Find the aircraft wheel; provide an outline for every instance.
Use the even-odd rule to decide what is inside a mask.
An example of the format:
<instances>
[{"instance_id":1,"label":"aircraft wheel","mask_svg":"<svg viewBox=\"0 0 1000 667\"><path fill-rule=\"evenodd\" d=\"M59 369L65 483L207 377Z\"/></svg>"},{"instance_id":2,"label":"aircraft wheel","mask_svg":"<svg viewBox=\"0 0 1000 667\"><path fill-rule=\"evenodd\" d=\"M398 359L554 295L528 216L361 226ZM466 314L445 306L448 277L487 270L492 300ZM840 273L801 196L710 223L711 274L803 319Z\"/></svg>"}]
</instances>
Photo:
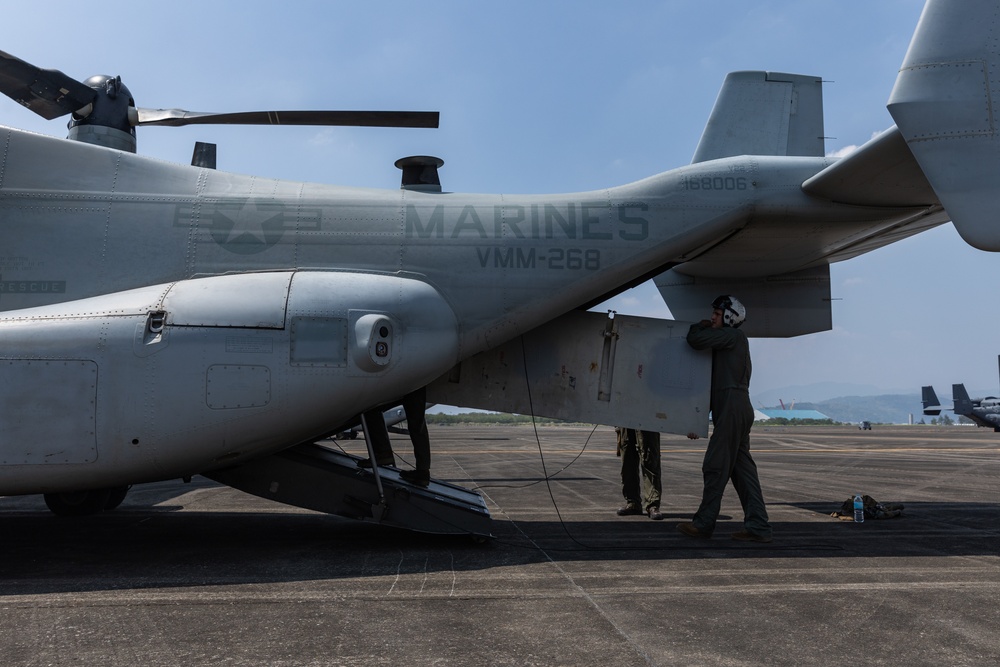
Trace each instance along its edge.
<instances>
[{"instance_id":1,"label":"aircraft wheel","mask_svg":"<svg viewBox=\"0 0 1000 667\"><path fill-rule=\"evenodd\" d=\"M102 512L107 505L112 493L111 488L98 490L44 494L45 503L52 512L58 516L84 516L96 514Z\"/></svg>"},{"instance_id":2,"label":"aircraft wheel","mask_svg":"<svg viewBox=\"0 0 1000 667\"><path fill-rule=\"evenodd\" d=\"M120 506L126 497L131 487L129 486L124 486L120 487L115 487L109 490L110 492L108 499L103 509L107 511L113 510Z\"/></svg>"}]
</instances>

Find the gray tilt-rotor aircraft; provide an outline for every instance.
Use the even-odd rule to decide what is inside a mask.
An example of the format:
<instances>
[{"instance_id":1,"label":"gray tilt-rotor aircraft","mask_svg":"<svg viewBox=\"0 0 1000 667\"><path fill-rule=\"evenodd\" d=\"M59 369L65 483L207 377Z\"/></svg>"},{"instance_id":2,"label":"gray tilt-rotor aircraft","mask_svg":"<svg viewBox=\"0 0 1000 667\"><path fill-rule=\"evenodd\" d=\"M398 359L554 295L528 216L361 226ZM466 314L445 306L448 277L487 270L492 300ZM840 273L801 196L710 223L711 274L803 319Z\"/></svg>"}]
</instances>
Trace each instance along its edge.
<instances>
[{"instance_id":1,"label":"gray tilt-rotor aircraft","mask_svg":"<svg viewBox=\"0 0 1000 667\"><path fill-rule=\"evenodd\" d=\"M0 126L0 223L5 231L0 273L0 495L43 493L53 511L77 515L115 507L130 484L202 475L267 498L337 514L429 531L489 534L489 514L478 495L435 480L425 489L407 484L393 468L360 469L356 459L317 442L423 386L432 402L679 433L707 433L710 357L688 350L680 322L588 313L585 309L652 277L678 320L696 320L719 293L736 293L754 316L744 325L750 336L784 337L831 329L829 266L951 220L966 241L982 250L1000 251L1000 170L998 21L1000 0L928 0L887 105L896 124L844 159L825 157L820 78L771 72L736 72L727 77L691 164L626 185L587 192L538 196L451 193L440 187L437 157L403 158L403 187L392 191L274 180L217 171L212 146L198 145L192 165L170 164L135 154L135 126L146 124L237 123L435 126L437 115L418 112L269 112L221 115L137 108L120 78L96 77L82 83L0 52L0 91L47 119L71 113L69 139L58 139Z\"/></svg>"},{"instance_id":2,"label":"gray tilt-rotor aircraft","mask_svg":"<svg viewBox=\"0 0 1000 667\"><path fill-rule=\"evenodd\" d=\"M992 428L996 432L1000 432L1000 398L993 396L971 398L964 384L952 384L952 390L953 402L951 408L943 408L932 385L922 386L923 415L934 416L940 415L942 409L951 409L955 414L965 417L980 427ZM1000 367L1000 356L998 356L998 367Z\"/></svg>"},{"instance_id":3,"label":"gray tilt-rotor aircraft","mask_svg":"<svg viewBox=\"0 0 1000 667\"><path fill-rule=\"evenodd\" d=\"M951 409L955 414L965 417L980 427L992 428L996 432L1000 432L1000 399L994 396L988 396L980 398L971 398L964 384L952 384L953 403L951 408L943 408L933 386L922 386L923 415L934 416L940 415L942 409Z\"/></svg>"}]
</instances>

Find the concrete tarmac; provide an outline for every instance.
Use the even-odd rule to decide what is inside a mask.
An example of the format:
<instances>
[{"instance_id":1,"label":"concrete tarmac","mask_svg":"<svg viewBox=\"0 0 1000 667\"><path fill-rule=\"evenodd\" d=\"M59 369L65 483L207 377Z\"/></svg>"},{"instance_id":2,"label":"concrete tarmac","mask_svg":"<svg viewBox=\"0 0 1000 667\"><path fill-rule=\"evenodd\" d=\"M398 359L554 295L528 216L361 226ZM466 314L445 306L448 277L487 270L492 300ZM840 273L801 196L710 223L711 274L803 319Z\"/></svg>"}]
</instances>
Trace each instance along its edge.
<instances>
[{"instance_id":1,"label":"concrete tarmac","mask_svg":"<svg viewBox=\"0 0 1000 667\"><path fill-rule=\"evenodd\" d=\"M5 666L318 665L990 665L1000 663L1000 436L975 427L755 427L751 441L775 535L772 544L743 544L728 539L741 525L742 511L730 485L714 539L697 541L675 531L676 522L689 520L700 499L703 441L664 435L664 521L614 514L622 500L613 431L606 427L532 426L431 426L434 476L481 491L494 518L494 540L480 545L467 538L420 535L278 505L198 478L191 483L171 482L136 486L119 510L81 520L50 516L39 497L0 498L0 655ZM853 524L829 516L857 491L906 506L901 518ZM393 436L397 452L412 461L406 437ZM343 446L360 454L361 440Z\"/></svg>"}]
</instances>

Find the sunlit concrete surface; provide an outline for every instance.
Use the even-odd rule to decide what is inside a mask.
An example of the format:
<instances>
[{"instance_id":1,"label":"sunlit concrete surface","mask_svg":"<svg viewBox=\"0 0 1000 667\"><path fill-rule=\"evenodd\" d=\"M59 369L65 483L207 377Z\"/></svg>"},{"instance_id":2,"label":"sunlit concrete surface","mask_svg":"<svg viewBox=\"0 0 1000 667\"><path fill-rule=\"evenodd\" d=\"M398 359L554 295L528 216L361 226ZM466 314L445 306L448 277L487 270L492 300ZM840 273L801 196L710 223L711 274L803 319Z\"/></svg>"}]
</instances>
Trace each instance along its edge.
<instances>
[{"instance_id":1,"label":"sunlit concrete surface","mask_svg":"<svg viewBox=\"0 0 1000 667\"><path fill-rule=\"evenodd\" d=\"M80 520L50 516L40 497L0 498L0 655L5 666L38 665L597 665L983 665L1000 663L1000 434L970 427L756 428L751 441L776 538L772 544L742 544L729 539L743 516L730 486L716 535L707 543L684 537L673 526L692 515L701 493L700 466L705 441L664 436L664 521L615 516L621 500L613 431L606 427L542 426L490 427L431 426L434 476L481 491L494 517L494 540L482 545L466 538L419 535L277 505L200 479L136 486L119 510ZM907 506L902 518L853 524L828 515L856 491ZM408 439L394 435L395 449L410 461ZM343 446L360 454L361 440Z\"/></svg>"}]
</instances>

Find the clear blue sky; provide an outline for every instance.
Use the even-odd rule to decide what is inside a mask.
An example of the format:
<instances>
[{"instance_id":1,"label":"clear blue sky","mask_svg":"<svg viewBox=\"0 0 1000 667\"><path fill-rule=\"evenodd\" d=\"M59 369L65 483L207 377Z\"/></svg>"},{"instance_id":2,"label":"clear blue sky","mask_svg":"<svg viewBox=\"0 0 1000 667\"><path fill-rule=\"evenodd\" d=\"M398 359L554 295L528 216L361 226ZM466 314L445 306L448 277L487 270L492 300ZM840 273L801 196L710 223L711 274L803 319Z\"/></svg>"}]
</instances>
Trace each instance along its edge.
<instances>
[{"instance_id":1,"label":"clear blue sky","mask_svg":"<svg viewBox=\"0 0 1000 667\"><path fill-rule=\"evenodd\" d=\"M824 90L829 153L860 144L893 123L884 107L923 4L922 0L629 1L383 2L102 2L95 5L42 1L6 6L0 32L0 48L40 66L59 69L80 79L99 73L122 76L140 106L209 111L308 108L440 109L443 122L439 130L275 128L140 128L140 153L187 163L196 139L219 144L219 169L291 179L388 188L399 187L393 160L410 154L433 154L446 160L441 174L446 190L480 192L535 193L587 190L630 182L689 162L725 74L731 70L762 69L817 75L830 82ZM1000 257L968 248L949 225L833 267L834 330L794 339L754 341L754 392L821 382L847 382L917 392L921 384L934 383L945 397L952 382L997 391L998 312L991 290L1000 269ZM64 137L63 121L46 122L9 101L0 100L0 123ZM622 313L667 316L656 290L647 285L615 300L613 306Z\"/></svg>"}]
</instances>

